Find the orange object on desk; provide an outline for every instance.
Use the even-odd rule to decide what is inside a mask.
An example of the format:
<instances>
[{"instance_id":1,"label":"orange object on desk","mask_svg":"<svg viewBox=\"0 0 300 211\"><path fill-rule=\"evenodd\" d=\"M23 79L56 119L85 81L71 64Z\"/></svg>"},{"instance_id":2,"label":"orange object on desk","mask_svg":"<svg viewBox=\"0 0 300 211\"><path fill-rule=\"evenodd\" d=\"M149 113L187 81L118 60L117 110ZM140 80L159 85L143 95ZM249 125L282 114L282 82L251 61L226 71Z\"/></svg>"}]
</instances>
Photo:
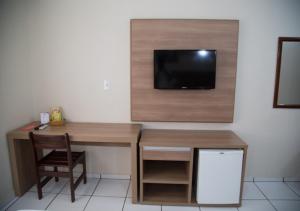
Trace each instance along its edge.
<instances>
[{"instance_id":1,"label":"orange object on desk","mask_svg":"<svg viewBox=\"0 0 300 211\"><path fill-rule=\"evenodd\" d=\"M40 124L38 122L34 122L32 123L27 125L19 129L22 131L31 131L32 130Z\"/></svg>"}]
</instances>

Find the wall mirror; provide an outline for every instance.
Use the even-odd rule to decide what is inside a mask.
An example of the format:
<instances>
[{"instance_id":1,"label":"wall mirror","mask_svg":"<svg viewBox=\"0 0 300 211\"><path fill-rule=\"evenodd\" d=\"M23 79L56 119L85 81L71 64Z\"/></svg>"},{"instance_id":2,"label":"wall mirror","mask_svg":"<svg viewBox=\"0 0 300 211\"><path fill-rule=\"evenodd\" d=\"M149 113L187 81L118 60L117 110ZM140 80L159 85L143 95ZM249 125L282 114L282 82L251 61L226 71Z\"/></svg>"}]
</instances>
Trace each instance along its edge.
<instances>
[{"instance_id":1,"label":"wall mirror","mask_svg":"<svg viewBox=\"0 0 300 211\"><path fill-rule=\"evenodd\" d=\"M278 47L277 60L276 71L275 88L274 97L273 108L300 108L300 37L279 37L278 42Z\"/></svg>"}]
</instances>

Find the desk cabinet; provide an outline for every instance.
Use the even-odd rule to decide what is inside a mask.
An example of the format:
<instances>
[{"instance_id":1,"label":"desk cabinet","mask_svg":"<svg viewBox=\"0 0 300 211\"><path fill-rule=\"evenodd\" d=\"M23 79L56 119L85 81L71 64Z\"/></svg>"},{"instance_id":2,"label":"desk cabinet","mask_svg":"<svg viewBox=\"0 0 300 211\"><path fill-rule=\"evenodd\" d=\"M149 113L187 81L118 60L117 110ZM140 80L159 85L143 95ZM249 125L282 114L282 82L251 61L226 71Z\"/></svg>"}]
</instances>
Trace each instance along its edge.
<instances>
[{"instance_id":1,"label":"desk cabinet","mask_svg":"<svg viewBox=\"0 0 300 211\"><path fill-rule=\"evenodd\" d=\"M242 184L244 173L247 149L247 144L231 131L199 131L177 130L144 130L141 137L140 142L140 202L148 204L181 205L193 205L197 206L197 201L203 206L240 206L241 202ZM222 149L224 159L218 159L220 156L216 158L215 153L219 152L218 149ZM223 184L224 188L218 192L213 191L216 187ZM205 149L204 153L198 153L198 149ZM197 177L201 177L197 185ZM201 161L198 162L198 156Z\"/></svg>"},{"instance_id":2,"label":"desk cabinet","mask_svg":"<svg viewBox=\"0 0 300 211\"><path fill-rule=\"evenodd\" d=\"M140 172L140 198L141 202L152 203L178 203L176 204L185 203L190 203L191 201L192 178L193 158L193 149L184 147L151 147L145 146L140 148L140 161L141 165Z\"/></svg>"}]
</instances>

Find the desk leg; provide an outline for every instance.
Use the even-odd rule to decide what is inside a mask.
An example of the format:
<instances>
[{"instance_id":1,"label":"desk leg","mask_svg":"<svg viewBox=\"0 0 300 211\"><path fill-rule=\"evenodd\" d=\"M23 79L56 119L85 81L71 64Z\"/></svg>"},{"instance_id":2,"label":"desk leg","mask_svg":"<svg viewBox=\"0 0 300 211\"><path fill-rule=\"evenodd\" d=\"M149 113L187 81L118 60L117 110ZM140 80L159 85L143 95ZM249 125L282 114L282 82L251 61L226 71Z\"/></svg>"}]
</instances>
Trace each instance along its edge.
<instances>
[{"instance_id":1,"label":"desk leg","mask_svg":"<svg viewBox=\"0 0 300 211\"><path fill-rule=\"evenodd\" d=\"M137 172L138 174L137 167L138 158L137 155L137 143L132 143L131 146L131 176L132 194L132 203L137 203L138 201L138 185Z\"/></svg>"},{"instance_id":2,"label":"desk leg","mask_svg":"<svg viewBox=\"0 0 300 211\"><path fill-rule=\"evenodd\" d=\"M33 150L31 144L31 142L27 140L20 140L8 139L8 143L10 158L12 176L14 188L16 196L21 196L32 187L35 183L35 174L34 161Z\"/></svg>"}]
</instances>

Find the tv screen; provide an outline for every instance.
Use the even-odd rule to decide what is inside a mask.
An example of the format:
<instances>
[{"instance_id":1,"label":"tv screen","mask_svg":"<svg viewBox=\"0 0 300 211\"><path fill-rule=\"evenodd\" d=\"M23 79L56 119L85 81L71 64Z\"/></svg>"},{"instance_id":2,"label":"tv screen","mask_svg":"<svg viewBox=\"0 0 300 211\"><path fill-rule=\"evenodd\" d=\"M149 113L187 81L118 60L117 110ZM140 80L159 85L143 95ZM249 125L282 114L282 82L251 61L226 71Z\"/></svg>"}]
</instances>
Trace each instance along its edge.
<instances>
[{"instance_id":1,"label":"tv screen","mask_svg":"<svg viewBox=\"0 0 300 211\"><path fill-rule=\"evenodd\" d=\"M154 88L157 89L215 89L216 65L216 50L197 49L199 50L154 50Z\"/></svg>"}]
</instances>

